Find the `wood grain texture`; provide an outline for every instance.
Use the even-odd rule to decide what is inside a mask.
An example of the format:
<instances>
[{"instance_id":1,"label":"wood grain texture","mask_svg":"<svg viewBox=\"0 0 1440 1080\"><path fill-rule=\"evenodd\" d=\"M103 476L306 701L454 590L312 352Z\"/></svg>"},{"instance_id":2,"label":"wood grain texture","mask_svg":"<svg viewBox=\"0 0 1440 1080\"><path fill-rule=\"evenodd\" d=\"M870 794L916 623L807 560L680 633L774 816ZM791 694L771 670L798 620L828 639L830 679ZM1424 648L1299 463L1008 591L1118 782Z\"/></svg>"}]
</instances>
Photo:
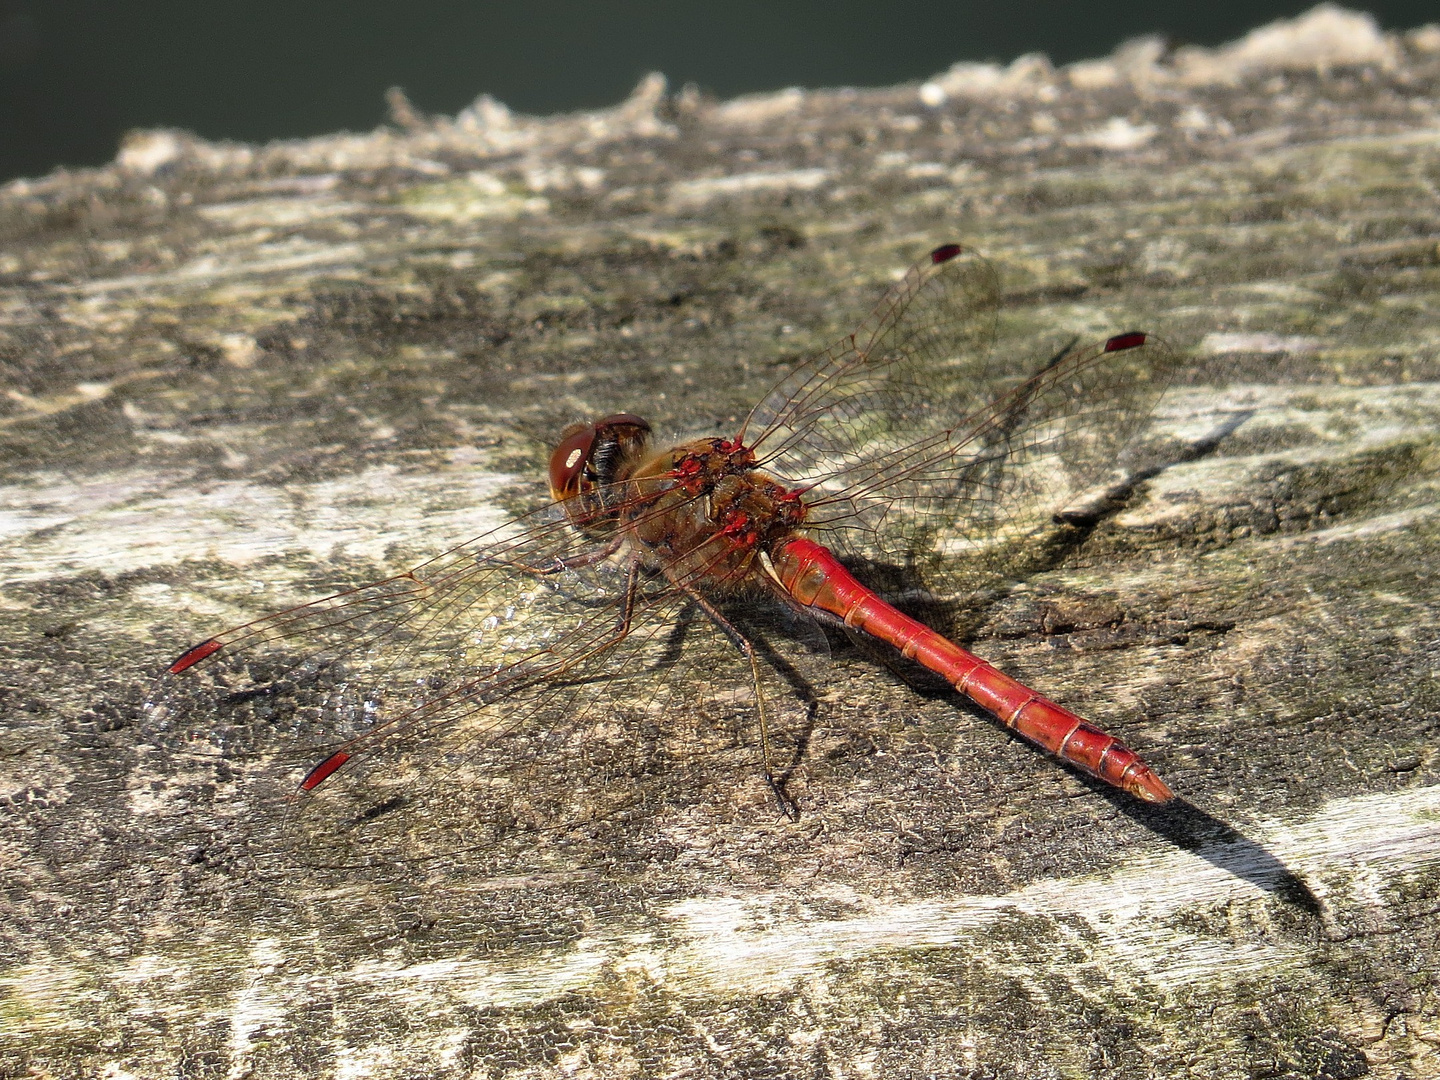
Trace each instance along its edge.
<instances>
[{"instance_id":1,"label":"wood grain texture","mask_svg":"<svg viewBox=\"0 0 1440 1080\"><path fill-rule=\"evenodd\" d=\"M0 605L0 1076L1440 1077L1440 480L1440 30L1383 38L1332 9L1283 28L1290 52L1256 43L1169 55L1138 45L1088 65L955 69L924 87L785 93L721 103L649 79L616 110L547 119L517 117L485 99L452 120L397 110L395 128L263 147L210 144L176 132L133 135L114 165L0 188ZM1064 770L949 696L916 691L870 657L838 651L793 784L800 820L781 819L749 759L754 730L639 712L480 791L440 776L425 805L358 822L314 799L302 814L256 796L264 757L178 754L144 745L137 724L150 679L183 648L247 617L406 565L503 520L542 478L547 439L576 417L638 410L664 435L723 431L791 361L848 329L904 265L951 237L988 253L1008 294L1004 343L1023 361L1066 337L1145 327L1193 353L1202 386L1180 388L1160 417L1178 444L1201 446L1221 416L1235 421L1207 452L1177 457L1039 571L961 627L974 651L1123 737L1183 796L1177 807L1147 808Z\"/></svg>"}]
</instances>

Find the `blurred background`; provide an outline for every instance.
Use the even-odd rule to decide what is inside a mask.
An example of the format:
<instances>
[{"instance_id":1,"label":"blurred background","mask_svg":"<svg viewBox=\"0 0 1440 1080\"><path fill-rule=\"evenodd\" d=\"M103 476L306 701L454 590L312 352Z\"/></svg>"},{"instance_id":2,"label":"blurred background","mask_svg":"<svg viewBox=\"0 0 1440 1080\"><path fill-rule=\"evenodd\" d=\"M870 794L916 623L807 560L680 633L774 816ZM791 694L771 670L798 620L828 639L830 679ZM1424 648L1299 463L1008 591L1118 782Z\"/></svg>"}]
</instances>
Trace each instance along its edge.
<instances>
[{"instance_id":1,"label":"blurred background","mask_svg":"<svg viewBox=\"0 0 1440 1080\"><path fill-rule=\"evenodd\" d=\"M1060 63L1107 54L1120 40L1160 32L1177 44L1217 45L1273 19L1301 14L1311 3L1224 0L1188 5L1112 0L619 0L130 0L0 0L0 180L110 161L122 134L131 127L181 127L213 139L261 140L372 128L385 118L384 89L401 85L421 112L454 113L484 91L521 112L540 114L617 104L647 71L664 71L674 88L690 81L720 97L792 86L875 86L928 77L958 60L1007 60L1038 50ZM1386 29L1406 29L1440 17L1435 0L1384 0L1367 6Z\"/></svg>"}]
</instances>

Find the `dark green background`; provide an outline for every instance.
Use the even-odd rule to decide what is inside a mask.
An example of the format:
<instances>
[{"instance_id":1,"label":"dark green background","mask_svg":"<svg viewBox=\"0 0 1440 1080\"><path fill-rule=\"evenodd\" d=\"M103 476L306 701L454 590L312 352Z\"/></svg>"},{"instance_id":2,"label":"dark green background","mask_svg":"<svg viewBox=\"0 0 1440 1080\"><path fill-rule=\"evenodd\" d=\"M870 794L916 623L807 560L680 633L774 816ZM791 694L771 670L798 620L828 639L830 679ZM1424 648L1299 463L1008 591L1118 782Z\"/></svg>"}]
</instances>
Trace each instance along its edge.
<instances>
[{"instance_id":1,"label":"dark green background","mask_svg":"<svg viewBox=\"0 0 1440 1080\"><path fill-rule=\"evenodd\" d=\"M721 96L788 86L882 85L932 75L959 59L1009 59L1025 51L1046 51L1057 63L1106 54L1119 40L1158 31L1177 41L1216 45L1268 20L1305 11L1309 3L1215 1L1203 4L1021 0L946 3L942 0L623 0L523 0L0 0L0 178L43 173L59 164L97 164L112 158L120 134L136 126L179 126L208 137L257 140L372 127L384 117L383 90L402 85L422 111L452 113L485 91L520 111L538 113L614 104L649 70L663 70L676 86L691 80ZM1436 0L1390 0L1371 8L1387 28L1406 28L1437 18Z\"/></svg>"}]
</instances>

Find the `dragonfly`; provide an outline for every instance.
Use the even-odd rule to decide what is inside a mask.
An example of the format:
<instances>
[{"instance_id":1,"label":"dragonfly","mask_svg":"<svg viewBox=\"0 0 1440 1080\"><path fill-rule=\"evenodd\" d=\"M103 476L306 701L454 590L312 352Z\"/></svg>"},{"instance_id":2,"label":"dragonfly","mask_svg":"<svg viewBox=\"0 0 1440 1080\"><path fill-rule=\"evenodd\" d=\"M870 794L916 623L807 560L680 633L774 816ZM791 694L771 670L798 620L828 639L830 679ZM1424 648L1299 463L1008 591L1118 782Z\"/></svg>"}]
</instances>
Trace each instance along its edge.
<instances>
[{"instance_id":1,"label":"dragonfly","mask_svg":"<svg viewBox=\"0 0 1440 1080\"><path fill-rule=\"evenodd\" d=\"M364 768L399 777L402 762L448 762L452 778L465 761L504 758L506 744L606 723L607 714L647 708L668 723L721 687L759 731L754 766L787 807L771 742L785 686L785 649L824 653L826 640L847 634L931 671L1014 733L1079 771L1152 804L1173 799L1169 786L1122 740L996 668L905 609L966 602L1065 519L1056 515L1114 474L1182 364L1176 352L1148 332L1125 331L1087 345L1071 344L1025 369L994 343L1001 302L998 274L986 259L959 243L945 243L914 265L851 334L789 369L729 435L661 443L642 416L619 412L566 427L548 459L548 498L537 508L405 572L235 626L187 649L168 666L146 706L150 730L231 748L257 726L293 736L310 756L294 770L296 795L312 793ZM762 636L757 612L770 612L784 642L778 648Z\"/></svg>"}]
</instances>

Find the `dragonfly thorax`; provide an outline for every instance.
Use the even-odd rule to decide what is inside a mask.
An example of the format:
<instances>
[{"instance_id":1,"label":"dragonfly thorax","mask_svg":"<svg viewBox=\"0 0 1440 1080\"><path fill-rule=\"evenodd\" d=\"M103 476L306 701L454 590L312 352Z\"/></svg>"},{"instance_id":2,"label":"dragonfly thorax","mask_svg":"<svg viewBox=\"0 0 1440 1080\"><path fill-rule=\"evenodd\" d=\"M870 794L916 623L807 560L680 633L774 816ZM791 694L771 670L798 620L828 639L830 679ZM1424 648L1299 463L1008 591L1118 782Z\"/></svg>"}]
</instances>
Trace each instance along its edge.
<instances>
[{"instance_id":1,"label":"dragonfly thorax","mask_svg":"<svg viewBox=\"0 0 1440 1080\"><path fill-rule=\"evenodd\" d=\"M733 584L751 574L756 554L792 534L805 518L805 507L796 492L763 473L755 465L753 451L738 442L703 438L651 455L635 470L629 482L634 494L627 500L626 529L651 559L701 586Z\"/></svg>"}]
</instances>

